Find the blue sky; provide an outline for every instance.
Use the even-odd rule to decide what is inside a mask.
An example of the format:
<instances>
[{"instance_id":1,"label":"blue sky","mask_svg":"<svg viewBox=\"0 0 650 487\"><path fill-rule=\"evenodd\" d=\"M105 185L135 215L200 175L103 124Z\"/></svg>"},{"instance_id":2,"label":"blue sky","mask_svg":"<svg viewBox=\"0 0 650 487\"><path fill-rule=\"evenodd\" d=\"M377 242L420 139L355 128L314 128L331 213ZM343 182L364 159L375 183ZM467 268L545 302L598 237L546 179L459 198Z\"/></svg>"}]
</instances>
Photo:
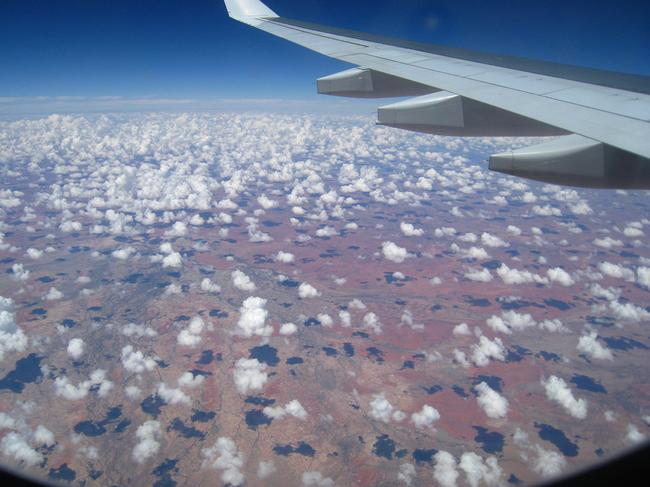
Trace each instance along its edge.
<instances>
[{"instance_id":1,"label":"blue sky","mask_svg":"<svg viewBox=\"0 0 650 487\"><path fill-rule=\"evenodd\" d=\"M346 68L345 64L323 57L230 20L221 0L3 0L0 4L0 97L112 97L198 99L280 98L298 100L316 100L314 78ZM269 0L269 6L286 17L420 41L622 71L650 74L650 66L647 61L650 50L650 2L614 2L550 0L533 2L524 0L482 1L438 0L365 1L355 0Z\"/></svg>"}]
</instances>

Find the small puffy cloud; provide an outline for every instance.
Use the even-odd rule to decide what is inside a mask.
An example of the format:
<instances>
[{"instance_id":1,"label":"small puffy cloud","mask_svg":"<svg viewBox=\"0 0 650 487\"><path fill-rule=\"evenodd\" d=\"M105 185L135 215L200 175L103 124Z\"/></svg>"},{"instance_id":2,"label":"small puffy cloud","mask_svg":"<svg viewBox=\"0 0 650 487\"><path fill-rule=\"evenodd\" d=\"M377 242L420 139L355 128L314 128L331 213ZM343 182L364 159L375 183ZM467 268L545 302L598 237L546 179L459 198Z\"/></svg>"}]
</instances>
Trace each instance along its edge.
<instances>
[{"instance_id":1,"label":"small puffy cloud","mask_svg":"<svg viewBox=\"0 0 650 487\"><path fill-rule=\"evenodd\" d=\"M523 459L532 461L532 469L537 473L543 477L549 477L557 475L562 472L567 463L563 455L553 450L547 450L536 444L531 444L528 433L518 427L513 436L514 444L521 449L521 455ZM535 456L531 458L526 450L530 451Z\"/></svg>"},{"instance_id":2,"label":"small puffy cloud","mask_svg":"<svg viewBox=\"0 0 650 487\"><path fill-rule=\"evenodd\" d=\"M440 415L437 409L429 405L423 405L420 411L416 412L411 415L411 420L417 428L432 428L435 422L440 419Z\"/></svg>"},{"instance_id":3,"label":"small puffy cloud","mask_svg":"<svg viewBox=\"0 0 650 487\"><path fill-rule=\"evenodd\" d=\"M610 301L609 306L615 317L620 320L635 322L638 322L650 320L650 313L644 308L637 306L632 303L621 303L618 301Z\"/></svg>"},{"instance_id":4,"label":"small puffy cloud","mask_svg":"<svg viewBox=\"0 0 650 487\"><path fill-rule=\"evenodd\" d=\"M466 336L471 335L471 332L468 325L466 323L463 323L456 325L453 330L453 334L457 336Z\"/></svg>"},{"instance_id":5,"label":"small puffy cloud","mask_svg":"<svg viewBox=\"0 0 650 487\"><path fill-rule=\"evenodd\" d=\"M472 269L465 273L464 277L472 281L477 282L481 282L485 283L493 281L493 276L487 268L483 268L479 270Z\"/></svg>"},{"instance_id":6,"label":"small puffy cloud","mask_svg":"<svg viewBox=\"0 0 650 487\"><path fill-rule=\"evenodd\" d=\"M341 310L338 315L342 326L347 328L351 327L352 323L351 319L352 320L350 312L345 310Z\"/></svg>"},{"instance_id":7,"label":"small puffy cloud","mask_svg":"<svg viewBox=\"0 0 650 487\"><path fill-rule=\"evenodd\" d=\"M538 445L534 445L534 451L536 455L533 462L533 470L540 475L545 478L556 476L560 474L566 466L567 464L566 460L563 455L555 451L545 449Z\"/></svg>"},{"instance_id":8,"label":"small puffy cloud","mask_svg":"<svg viewBox=\"0 0 650 487\"><path fill-rule=\"evenodd\" d=\"M607 236L603 238L596 238L593 242L594 245L603 248L607 249L611 249L612 247L616 247L623 246L623 241L614 239L608 236Z\"/></svg>"},{"instance_id":9,"label":"small puffy cloud","mask_svg":"<svg viewBox=\"0 0 650 487\"><path fill-rule=\"evenodd\" d=\"M261 336L270 336L273 332L273 327L265 324L269 312L265 308L267 302L265 299L257 297L250 297L245 300L240 308L240 317L237 324L238 330L244 337Z\"/></svg>"},{"instance_id":10,"label":"small puffy cloud","mask_svg":"<svg viewBox=\"0 0 650 487\"><path fill-rule=\"evenodd\" d=\"M142 390L137 386L127 386L125 389L125 393L128 398L134 400L139 398L142 394Z\"/></svg>"},{"instance_id":11,"label":"small puffy cloud","mask_svg":"<svg viewBox=\"0 0 650 487\"><path fill-rule=\"evenodd\" d=\"M629 423L626 429L626 433L625 440L628 443L633 444L637 444L645 441L646 437L643 433L641 433L637 427L633 423Z\"/></svg>"},{"instance_id":12,"label":"small puffy cloud","mask_svg":"<svg viewBox=\"0 0 650 487\"><path fill-rule=\"evenodd\" d=\"M257 223L252 222L247 226L247 230L249 235L249 241L255 243L259 243L272 241L274 239L268 234L263 232L258 228Z\"/></svg>"},{"instance_id":13,"label":"small puffy cloud","mask_svg":"<svg viewBox=\"0 0 650 487\"><path fill-rule=\"evenodd\" d=\"M488 417L493 419L504 418L507 414L509 404L506 398L493 389L485 382L482 382L475 386L477 394L477 401L480 406Z\"/></svg>"},{"instance_id":14,"label":"small puffy cloud","mask_svg":"<svg viewBox=\"0 0 650 487\"><path fill-rule=\"evenodd\" d=\"M180 387L195 388L199 386L204 383L205 377L200 374L195 375L191 372L184 372L178 379L178 384Z\"/></svg>"},{"instance_id":15,"label":"small puffy cloud","mask_svg":"<svg viewBox=\"0 0 650 487\"><path fill-rule=\"evenodd\" d=\"M221 287L217 284L212 281L211 279L206 277L202 279L200 286L201 290L205 292L212 293L218 293L221 291Z\"/></svg>"},{"instance_id":16,"label":"small puffy cloud","mask_svg":"<svg viewBox=\"0 0 650 487\"><path fill-rule=\"evenodd\" d=\"M135 253L135 249L132 247L127 247L125 248L118 249L114 251L113 251L111 255L115 258L119 260L125 260L129 259L129 257Z\"/></svg>"},{"instance_id":17,"label":"small puffy cloud","mask_svg":"<svg viewBox=\"0 0 650 487\"><path fill-rule=\"evenodd\" d=\"M484 461L478 454L471 452L465 452L461 457L459 464L460 469L464 471L466 475L468 485L471 487L477 487L482 483L488 486L499 486L502 482L503 471L499 465L496 457L490 456Z\"/></svg>"},{"instance_id":18,"label":"small puffy cloud","mask_svg":"<svg viewBox=\"0 0 650 487\"><path fill-rule=\"evenodd\" d=\"M177 283L170 283L165 289L164 295L167 296L176 295L180 295L183 293L183 289L181 285Z\"/></svg>"},{"instance_id":19,"label":"small puffy cloud","mask_svg":"<svg viewBox=\"0 0 650 487\"><path fill-rule=\"evenodd\" d=\"M134 336L139 337L153 337L157 336L157 332L153 328L143 325L132 323L122 326L121 333L126 336L130 337Z\"/></svg>"},{"instance_id":20,"label":"small puffy cloud","mask_svg":"<svg viewBox=\"0 0 650 487\"><path fill-rule=\"evenodd\" d=\"M523 194L521 198L523 202L528 203L534 203L538 201L538 197L533 193L529 191L528 191Z\"/></svg>"},{"instance_id":21,"label":"small puffy cloud","mask_svg":"<svg viewBox=\"0 0 650 487\"><path fill-rule=\"evenodd\" d=\"M0 412L0 430L5 429L15 429L16 427L16 422L12 417L7 414L3 412Z\"/></svg>"},{"instance_id":22,"label":"small puffy cloud","mask_svg":"<svg viewBox=\"0 0 650 487\"><path fill-rule=\"evenodd\" d=\"M184 237L188 232L188 227L184 222L178 221L173 224L171 228L165 232L165 236L170 237Z\"/></svg>"},{"instance_id":23,"label":"small puffy cloud","mask_svg":"<svg viewBox=\"0 0 650 487\"><path fill-rule=\"evenodd\" d=\"M615 288L611 287L605 288L597 283L593 283L590 287L590 291L593 297L598 298L603 298L609 301L617 300L621 295L621 291Z\"/></svg>"},{"instance_id":24,"label":"small puffy cloud","mask_svg":"<svg viewBox=\"0 0 650 487\"><path fill-rule=\"evenodd\" d=\"M321 228L319 228L316 232L316 236L322 238L327 238L335 236L338 232L333 227L329 226L325 226Z\"/></svg>"},{"instance_id":25,"label":"small puffy cloud","mask_svg":"<svg viewBox=\"0 0 650 487\"><path fill-rule=\"evenodd\" d=\"M580 337L577 346L578 351L585 354L594 359L605 360L613 360L613 355L611 351L597 340L598 336L596 332L591 332Z\"/></svg>"},{"instance_id":26,"label":"small puffy cloud","mask_svg":"<svg viewBox=\"0 0 650 487\"><path fill-rule=\"evenodd\" d=\"M180 389L176 388L172 388L168 386L164 383L160 383L156 390L156 394L168 404L172 405L183 404L191 404L191 399Z\"/></svg>"},{"instance_id":27,"label":"small puffy cloud","mask_svg":"<svg viewBox=\"0 0 650 487\"><path fill-rule=\"evenodd\" d=\"M204 224L205 222L204 218L199 214L195 214L190 218L189 223L194 226L200 226Z\"/></svg>"},{"instance_id":28,"label":"small puffy cloud","mask_svg":"<svg viewBox=\"0 0 650 487\"><path fill-rule=\"evenodd\" d=\"M55 444L55 440L54 435L49 429L42 425L38 425L34 431L33 436L35 444L39 445L51 446Z\"/></svg>"},{"instance_id":29,"label":"small puffy cloud","mask_svg":"<svg viewBox=\"0 0 650 487\"><path fill-rule=\"evenodd\" d=\"M498 276L502 279L505 284L512 285L531 283L546 284L548 283L548 279L525 270L521 270L513 269L502 263L500 267L496 271Z\"/></svg>"},{"instance_id":30,"label":"small puffy cloud","mask_svg":"<svg viewBox=\"0 0 650 487\"><path fill-rule=\"evenodd\" d=\"M506 350L501 340L497 337L492 340L483 335L479 338L479 342L471 346L471 359L474 364L480 367L483 367L488 365L491 359L502 361L505 361L505 356Z\"/></svg>"},{"instance_id":31,"label":"small puffy cloud","mask_svg":"<svg viewBox=\"0 0 650 487\"><path fill-rule=\"evenodd\" d=\"M22 281L26 281L29 277L30 273L30 271L25 269L23 264L18 263L14 263L16 264L13 264L11 270L12 268L13 277L18 280Z\"/></svg>"},{"instance_id":32,"label":"small puffy cloud","mask_svg":"<svg viewBox=\"0 0 650 487\"><path fill-rule=\"evenodd\" d=\"M404 482L408 486L412 485L413 481L417 474L415 467L412 463L404 463L400 465L397 477L398 480Z\"/></svg>"},{"instance_id":33,"label":"small puffy cloud","mask_svg":"<svg viewBox=\"0 0 650 487\"><path fill-rule=\"evenodd\" d=\"M416 228L412 223L400 222L400 229L403 234L408 237L414 236L417 237L424 235L424 229Z\"/></svg>"},{"instance_id":34,"label":"small puffy cloud","mask_svg":"<svg viewBox=\"0 0 650 487\"><path fill-rule=\"evenodd\" d=\"M74 338L69 341L67 348L67 352L70 357L74 360L78 360L83 354L85 349L85 345L84 341L80 338Z\"/></svg>"},{"instance_id":35,"label":"small puffy cloud","mask_svg":"<svg viewBox=\"0 0 650 487\"><path fill-rule=\"evenodd\" d=\"M457 467L457 462L453 455L446 451L441 450L434 456L435 464L433 472L433 476L437 483L442 487L456 487L459 474Z\"/></svg>"},{"instance_id":36,"label":"small puffy cloud","mask_svg":"<svg viewBox=\"0 0 650 487\"><path fill-rule=\"evenodd\" d=\"M272 407L268 406L263 409L263 413L267 416L274 419L280 419L285 416L289 415L301 420L307 420L308 414L302 405L296 398L283 406L278 406Z\"/></svg>"},{"instance_id":37,"label":"small puffy cloud","mask_svg":"<svg viewBox=\"0 0 650 487\"><path fill-rule=\"evenodd\" d=\"M317 318L321 323L322 326L326 327L330 327L332 326L334 322L333 320L328 314L324 313L319 313L318 315L317 313Z\"/></svg>"},{"instance_id":38,"label":"small puffy cloud","mask_svg":"<svg viewBox=\"0 0 650 487\"><path fill-rule=\"evenodd\" d=\"M370 409L369 414L373 419L387 423L388 423L392 420L400 422L399 421L403 420L406 415L402 411L396 410L386 398L384 394L380 393L381 394L375 394L369 404Z\"/></svg>"},{"instance_id":39,"label":"small puffy cloud","mask_svg":"<svg viewBox=\"0 0 650 487\"><path fill-rule=\"evenodd\" d=\"M637 280L638 284L644 287L650 291L650 267L638 267L637 270Z\"/></svg>"},{"instance_id":40,"label":"small puffy cloud","mask_svg":"<svg viewBox=\"0 0 650 487\"><path fill-rule=\"evenodd\" d=\"M32 467L39 464L43 461L43 457L41 453L31 447L23 436L16 432L12 431L4 436L0 442L0 450L6 458L7 457L12 458L19 462L24 462L25 465Z\"/></svg>"},{"instance_id":41,"label":"small puffy cloud","mask_svg":"<svg viewBox=\"0 0 650 487\"><path fill-rule=\"evenodd\" d=\"M151 371L155 369L157 365L156 361L153 358L145 356L143 352L134 349L133 345L127 345L122 348L121 357L122 364L127 371L136 374L140 374L146 371Z\"/></svg>"},{"instance_id":42,"label":"small puffy cloud","mask_svg":"<svg viewBox=\"0 0 650 487\"><path fill-rule=\"evenodd\" d=\"M17 325L13 308L13 301L7 298L0 296L0 361L3 360L5 353L10 352L23 352L27 347L28 341L27 337L21 328Z\"/></svg>"},{"instance_id":43,"label":"small puffy cloud","mask_svg":"<svg viewBox=\"0 0 650 487\"><path fill-rule=\"evenodd\" d=\"M106 372L100 368L92 372L89 379L81 382L76 386L70 382L68 378L64 376L55 378L54 382L55 394L69 400L79 400L84 399L92 388L98 386L97 393L100 397L106 397L113 387L113 383L106 378Z\"/></svg>"},{"instance_id":44,"label":"small puffy cloud","mask_svg":"<svg viewBox=\"0 0 650 487\"><path fill-rule=\"evenodd\" d=\"M237 208L239 206L231 200L229 199L223 199L218 202L216 206L220 209L228 210L232 210ZM223 216L230 216L225 213L221 212L219 216L221 220L227 223L231 223Z\"/></svg>"},{"instance_id":45,"label":"small puffy cloud","mask_svg":"<svg viewBox=\"0 0 650 487\"><path fill-rule=\"evenodd\" d=\"M562 269L558 267L555 268L549 269L548 268L547 273L548 278L552 282L556 282L566 287L571 286L575 284L575 282L571 275Z\"/></svg>"},{"instance_id":46,"label":"small puffy cloud","mask_svg":"<svg viewBox=\"0 0 650 487\"><path fill-rule=\"evenodd\" d=\"M187 327L180 331L177 337L177 341L181 346L195 347L202 341L201 334L205 327L205 323L201 317L197 316L190 321Z\"/></svg>"},{"instance_id":47,"label":"small puffy cloud","mask_svg":"<svg viewBox=\"0 0 650 487\"><path fill-rule=\"evenodd\" d=\"M316 288L305 282L300 284L298 291L299 297L303 299L309 298L313 298L319 296L320 294Z\"/></svg>"},{"instance_id":48,"label":"small puffy cloud","mask_svg":"<svg viewBox=\"0 0 650 487\"><path fill-rule=\"evenodd\" d=\"M468 258L478 260L484 260L490 257L486 250L481 247L476 247L472 246L467 250L462 253Z\"/></svg>"},{"instance_id":49,"label":"small puffy cloud","mask_svg":"<svg viewBox=\"0 0 650 487\"><path fill-rule=\"evenodd\" d=\"M489 233L485 232L481 235L481 242L486 246L495 248L500 247L505 247L509 246L509 243L498 237Z\"/></svg>"},{"instance_id":50,"label":"small puffy cloud","mask_svg":"<svg viewBox=\"0 0 650 487\"><path fill-rule=\"evenodd\" d=\"M293 334L297 332L298 327L293 323L286 323L282 324L278 332L282 335L288 336Z\"/></svg>"},{"instance_id":51,"label":"small puffy cloud","mask_svg":"<svg viewBox=\"0 0 650 487\"><path fill-rule=\"evenodd\" d=\"M549 205L539 206L541 205L536 205L531 209L535 215L542 216L562 216L562 213L560 209Z\"/></svg>"},{"instance_id":52,"label":"small puffy cloud","mask_svg":"<svg viewBox=\"0 0 650 487\"><path fill-rule=\"evenodd\" d=\"M539 329L544 331L551 332L557 332L568 333L569 331L567 327L563 324L561 320L557 319L548 319L538 323Z\"/></svg>"},{"instance_id":53,"label":"small puffy cloud","mask_svg":"<svg viewBox=\"0 0 650 487\"><path fill-rule=\"evenodd\" d=\"M474 243L478 241L478 238L476 234L470 232L459 236L458 239L463 242L470 243Z\"/></svg>"},{"instance_id":54,"label":"small puffy cloud","mask_svg":"<svg viewBox=\"0 0 650 487\"><path fill-rule=\"evenodd\" d=\"M613 410L606 410L603 414L606 421L609 422L615 422L617 419L617 417Z\"/></svg>"},{"instance_id":55,"label":"small puffy cloud","mask_svg":"<svg viewBox=\"0 0 650 487\"><path fill-rule=\"evenodd\" d=\"M390 241L387 241L382 243L382 251L383 255L386 259L396 263L402 263L408 257L408 253L406 249L401 247Z\"/></svg>"},{"instance_id":56,"label":"small puffy cloud","mask_svg":"<svg viewBox=\"0 0 650 487\"><path fill-rule=\"evenodd\" d=\"M234 381L238 391L242 394L246 394L250 391L257 391L262 389L268 380L268 375L266 371L267 366L256 359L249 359L241 358L236 363L234 373Z\"/></svg>"},{"instance_id":57,"label":"small puffy cloud","mask_svg":"<svg viewBox=\"0 0 650 487\"><path fill-rule=\"evenodd\" d=\"M269 460L270 461L261 461L258 466L257 474L258 478L263 480L267 478L274 473L277 469L273 461Z\"/></svg>"},{"instance_id":58,"label":"small puffy cloud","mask_svg":"<svg viewBox=\"0 0 650 487\"><path fill-rule=\"evenodd\" d=\"M420 323L416 323L413 318L411 311L406 309L402 314L399 326L403 325L403 324L411 328L411 329L420 331L424 329L424 325Z\"/></svg>"},{"instance_id":59,"label":"small puffy cloud","mask_svg":"<svg viewBox=\"0 0 650 487\"><path fill-rule=\"evenodd\" d=\"M455 236L457 232L455 228L451 227L442 227L440 228L436 228L434 231L434 235L439 238L446 237L450 237Z\"/></svg>"},{"instance_id":60,"label":"small puffy cloud","mask_svg":"<svg viewBox=\"0 0 650 487\"><path fill-rule=\"evenodd\" d=\"M363 318L363 322L364 328L371 329L374 333L378 334L382 333L382 326L380 321L377 315L373 311L365 314Z\"/></svg>"},{"instance_id":61,"label":"small puffy cloud","mask_svg":"<svg viewBox=\"0 0 650 487\"><path fill-rule=\"evenodd\" d=\"M582 200L569 204L569 208L572 213L576 215L587 215L592 213L593 211L587 202L583 200Z\"/></svg>"},{"instance_id":62,"label":"small puffy cloud","mask_svg":"<svg viewBox=\"0 0 650 487\"><path fill-rule=\"evenodd\" d=\"M467 358L467 354L461 350L454 348L453 352L452 353L454 357L454 361L459 364L466 368L470 366L469 360Z\"/></svg>"},{"instance_id":63,"label":"small puffy cloud","mask_svg":"<svg viewBox=\"0 0 650 487\"><path fill-rule=\"evenodd\" d=\"M33 248L28 248L26 252L27 256L34 260L37 260L41 258L44 252L40 250Z\"/></svg>"},{"instance_id":64,"label":"small puffy cloud","mask_svg":"<svg viewBox=\"0 0 650 487\"><path fill-rule=\"evenodd\" d=\"M203 466L212 468L221 472L221 480L226 484L234 486L242 485L245 481L245 477L241 471L244 465L244 457L232 439L227 437L219 437L212 447L202 449L201 454L203 458Z\"/></svg>"},{"instance_id":65,"label":"small puffy cloud","mask_svg":"<svg viewBox=\"0 0 650 487\"><path fill-rule=\"evenodd\" d=\"M66 233L77 232L81 231L82 227L81 223L77 222L69 221L64 221L59 225L59 229L63 232Z\"/></svg>"},{"instance_id":66,"label":"small puffy cloud","mask_svg":"<svg viewBox=\"0 0 650 487\"><path fill-rule=\"evenodd\" d=\"M159 441L162 436L162 430L161 425L158 421L150 420L137 427L136 436L138 442L132 450L132 456L133 460L140 464L144 463L150 458L155 456L161 447Z\"/></svg>"},{"instance_id":67,"label":"small puffy cloud","mask_svg":"<svg viewBox=\"0 0 650 487\"><path fill-rule=\"evenodd\" d=\"M508 225L507 230L509 233L515 236L519 236L522 234L522 230L518 227L513 225Z\"/></svg>"},{"instance_id":68,"label":"small puffy cloud","mask_svg":"<svg viewBox=\"0 0 650 487\"><path fill-rule=\"evenodd\" d=\"M639 228L632 226L627 226L624 230L623 232L626 237L636 238L644 236L644 231Z\"/></svg>"},{"instance_id":69,"label":"small puffy cloud","mask_svg":"<svg viewBox=\"0 0 650 487\"><path fill-rule=\"evenodd\" d=\"M604 261L599 264L598 268L600 272L607 276L620 279L623 279L629 282L634 282L636 278L634 271L623 266L616 264Z\"/></svg>"},{"instance_id":70,"label":"small puffy cloud","mask_svg":"<svg viewBox=\"0 0 650 487\"><path fill-rule=\"evenodd\" d=\"M240 270L236 270L232 272L231 276L233 284L237 289L248 292L256 290L256 286L249 276Z\"/></svg>"},{"instance_id":71,"label":"small puffy cloud","mask_svg":"<svg viewBox=\"0 0 650 487\"><path fill-rule=\"evenodd\" d=\"M494 315L486 320L487 325L496 332L508 334L512 334L513 331L521 331L531 327L535 327L537 323L530 314L520 314L513 310L501 313L501 317Z\"/></svg>"},{"instance_id":72,"label":"small puffy cloud","mask_svg":"<svg viewBox=\"0 0 650 487\"><path fill-rule=\"evenodd\" d=\"M164 256L162 260L162 265L164 269L169 267L174 268L178 268L182 267L182 257L180 253L176 252L172 252Z\"/></svg>"},{"instance_id":73,"label":"small puffy cloud","mask_svg":"<svg viewBox=\"0 0 650 487\"><path fill-rule=\"evenodd\" d=\"M53 286L43 297L44 300L50 301L59 300L63 298L64 297L63 293Z\"/></svg>"},{"instance_id":74,"label":"small puffy cloud","mask_svg":"<svg viewBox=\"0 0 650 487\"><path fill-rule=\"evenodd\" d=\"M303 486L308 487L334 487L334 482L330 477L325 477L318 471L304 471L301 478Z\"/></svg>"},{"instance_id":75,"label":"small puffy cloud","mask_svg":"<svg viewBox=\"0 0 650 487\"><path fill-rule=\"evenodd\" d=\"M296 260L294 254L288 252L280 251L276 254L275 259L276 261L282 263L289 264L287 263L292 263Z\"/></svg>"},{"instance_id":76,"label":"small puffy cloud","mask_svg":"<svg viewBox=\"0 0 650 487\"><path fill-rule=\"evenodd\" d=\"M277 201L271 199L264 194L263 194L257 198L257 200L261 207L266 210L276 207L278 205Z\"/></svg>"},{"instance_id":77,"label":"small puffy cloud","mask_svg":"<svg viewBox=\"0 0 650 487\"><path fill-rule=\"evenodd\" d=\"M308 415L306 411L300 402L296 398L285 405L285 411L290 415L297 418L305 421Z\"/></svg>"},{"instance_id":78,"label":"small puffy cloud","mask_svg":"<svg viewBox=\"0 0 650 487\"><path fill-rule=\"evenodd\" d=\"M587 415L587 401L581 398L576 400L571 390L563 379L553 375L546 380L542 380L542 385L544 386L546 395L548 399L555 402L561 406L573 417L577 419L585 419Z\"/></svg>"}]
</instances>

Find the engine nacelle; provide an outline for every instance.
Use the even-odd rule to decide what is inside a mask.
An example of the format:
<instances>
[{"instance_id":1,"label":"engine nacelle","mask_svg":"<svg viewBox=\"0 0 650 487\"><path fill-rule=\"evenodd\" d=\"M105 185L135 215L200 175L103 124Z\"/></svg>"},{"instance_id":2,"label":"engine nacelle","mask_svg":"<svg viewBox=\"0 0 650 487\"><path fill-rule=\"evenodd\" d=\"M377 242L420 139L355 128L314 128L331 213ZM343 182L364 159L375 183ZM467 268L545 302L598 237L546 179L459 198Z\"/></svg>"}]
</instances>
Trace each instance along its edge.
<instances>
[{"instance_id":1,"label":"engine nacelle","mask_svg":"<svg viewBox=\"0 0 650 487\"><path fill-rule=\"evenodd\" d=\"M317 86L319 94L358 98L379 98L409 96L415 96L438 91L434 88L412 81L368 69L354 68L317 79Z\"/></svg>"},{"instance_id":2,"label":"engine nacelle","mask_svg":"<svg viewBox=\"0 0 650 487\"><path fill-rule=\"evenodd\" d=\"M414 131L439 135L458 136L546 136L568 134L564 130L485 104L444 91L426 95L378 108L378 124Z\"/></svg>"},{"instance_id":3,"label":"engine nacelle","mask_svg":"<svg viewBox=\"0 0 650 487\"><path fill-rule=\"evenodd\" d=\"M537 145L499 154L491 155L488 169L498 172L544 182L582 187L603 188L650 189L650 160L635 155L579 135L574 134Z\"/></svg>"}]
</instances>

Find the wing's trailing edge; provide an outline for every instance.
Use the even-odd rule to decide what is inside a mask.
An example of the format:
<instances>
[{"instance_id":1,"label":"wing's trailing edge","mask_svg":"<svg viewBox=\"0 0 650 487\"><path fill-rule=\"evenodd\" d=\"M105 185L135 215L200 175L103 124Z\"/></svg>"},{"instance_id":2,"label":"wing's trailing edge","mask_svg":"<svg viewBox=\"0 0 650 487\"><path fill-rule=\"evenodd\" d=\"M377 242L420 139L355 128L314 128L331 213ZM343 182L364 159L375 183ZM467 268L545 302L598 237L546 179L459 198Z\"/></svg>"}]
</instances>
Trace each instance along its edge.
<instances>
[{"instance_id":1,"label":"wing's trailing edge","mask_svg":"<svg viewBox=\"0 0 650 487\"><path fill-rule=\"evenodd\" d=\"M319 93L339 96L373 98L407 96L416 98L379 108L379 124L415 131L443 135L468 136L561 136L558 140L506 154L493 155L490 160L490 169L518 176L559 184L589 187L650 189L650 77L589 69L390 39L283 18L258 0L224 0L229 14L232 18L325 55L353 64L355 68L321 78L317 84Z\"/></svg>"}]
</instances>

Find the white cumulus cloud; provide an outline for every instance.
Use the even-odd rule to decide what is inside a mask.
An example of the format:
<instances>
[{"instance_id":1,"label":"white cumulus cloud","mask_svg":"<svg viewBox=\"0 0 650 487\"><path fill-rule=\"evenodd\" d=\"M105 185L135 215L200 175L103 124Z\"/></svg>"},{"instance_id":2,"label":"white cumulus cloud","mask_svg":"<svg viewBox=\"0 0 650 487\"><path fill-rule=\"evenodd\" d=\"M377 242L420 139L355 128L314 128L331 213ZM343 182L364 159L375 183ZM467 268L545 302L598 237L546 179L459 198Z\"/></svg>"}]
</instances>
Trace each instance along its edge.
<instances>
[{"instance_id":1,"label":"white cumulus cloud","mask_svg":"<svg viewBox=\"0 0 650 487\"><path fill-rule=\"evenodd\" d=\"M226 484L237 486L241 485L245 482L245 478L241 470L244 465L244 455L240 452L232 439L227 437L219 437L212 447L204 448L201 451L204 466L212 468L221 472L221 480Z\"/></svg>"},{"instance_id":2,"label":"white cumulus cloud","mask_svg":"<svg viewBox=\"0 0 650 487\"><path fill-rule=\"evenodd\" d=\"M396 263L402 263L408 257L408 253L405 248L400 247L396 244L389 241L387 241L382 244L382 249L383 255L386 259Z\"/></svg>"},{"instance_id":3,"label":"white cumulus cloud","mask_svg":"<svg viewBox=\"0 0 650 487\"><path fill-rule=\"evenodd\" d=\"M236 270L232 272L231 276L233 284L237 289L248 292L256 290L256 285L250 278L250 277L240 270Z\"/></svg>"},{"instance_id":4,"label":"white cumulus cloud","mask_svg":"<svg viewBox=\"0 0 650 487\"><path fill-rule=\"evenodd\" d=\"M506 417L509 406L509 403L507 399L489 386L486 382L482 382L474 387L478 394L477 399L478 404L489 418L496 419Z\"/></svg>"},{"instance_id":5,"label":"white cumulus cloud","mask_svg":"<svg viewBox=\"0 0 650 487\"><path fill-rule=\"evenodd\" d=\"M261 336L270 336L273 332L273 327L270 325L266 325L266 320L269 312L265 309L267 301L259 297L248 297L242 304L240 308L240 317L237 324L238 330L240 334L246 337Z\"/></svg>"},{"instance_id":6,"label":"white cumulus cloud","mask_svg":"<svg viewBox=\"0 0 650 487\"><path fill-rule=\"evenodd\" d=\"M256 359L251 359L241 358L236 363L233 375L234 377L234 381L238 391L242 394L246 394L250 391L258 391L262 389L268 380L268 375L266 371L267 366Z\"/></svg>"},{"instance_id":7,"label":"white cumulus cloud","mask_svg":"<svg viewBox=\"0 0 650 487\"><path fill-rule=\"evenodd\" d=\"M544 386L546 395L548 399L557 403L561 406L573 417L577 419L585 419L587 415L587 402L584 398L576 399L571 390L563 379L553 375L546 380L542 380L542 385Z\"/></svg>"}]
</instances>

